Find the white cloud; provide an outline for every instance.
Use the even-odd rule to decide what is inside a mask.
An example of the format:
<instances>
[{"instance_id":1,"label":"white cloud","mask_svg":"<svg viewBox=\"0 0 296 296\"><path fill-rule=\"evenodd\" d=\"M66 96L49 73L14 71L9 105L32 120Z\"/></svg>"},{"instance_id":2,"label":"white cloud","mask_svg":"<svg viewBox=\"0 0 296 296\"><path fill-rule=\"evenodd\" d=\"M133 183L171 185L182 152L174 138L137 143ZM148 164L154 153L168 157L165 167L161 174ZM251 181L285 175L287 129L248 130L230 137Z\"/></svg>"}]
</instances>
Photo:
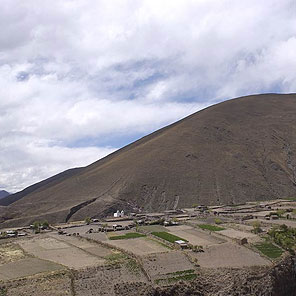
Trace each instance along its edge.
<instances>
[{"instance_id":1,"label":"white cloud","mask_svg":"<svg viewBox=\"0 0 296 296\"><path fill-rule=\"evenodd\" d=\"M0 187L9 188L10 192L18 191L29 185L33 184L41 180L72 167L74 165L77 167L86 165L97 160L114 151L114 149L109 147L93 147L71 148L57 146L45 139L36 139L19 135L9 136L9 140L5 142L0 141L0 173Z\"/></svg>"},{"instance_id":2,"label":"white cloud","mask_svg":"<svg viewBox=\"0 0 296 296\"><path fill-rule=\"evenodd\" d=\"M237 96L253 93L277 91L284 92L296 92L296 37L295 2L291 0L276 1L250 0L237 1L233 0L150 0L136 1L132 0L110 1L62 0L37 2L33 0L2 0L0 14L0 129L1 147L0 186L8 190L16 190L69 167L84 165L117 148L116 138L125 135L143 135L185 116L214 102ZM107 147L103 138L111 141L114 147ZM96 147L90 146L89 142L96 142Z\"/></svg>"}]
</instances>

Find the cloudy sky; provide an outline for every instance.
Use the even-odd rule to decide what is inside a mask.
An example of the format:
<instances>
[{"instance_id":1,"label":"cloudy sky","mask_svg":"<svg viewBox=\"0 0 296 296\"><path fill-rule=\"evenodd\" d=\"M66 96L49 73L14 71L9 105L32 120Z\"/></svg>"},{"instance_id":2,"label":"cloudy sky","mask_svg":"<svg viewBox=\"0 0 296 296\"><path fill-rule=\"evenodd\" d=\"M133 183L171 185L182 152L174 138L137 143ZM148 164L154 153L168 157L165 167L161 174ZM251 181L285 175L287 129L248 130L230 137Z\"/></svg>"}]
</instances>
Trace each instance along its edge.
<instances>
[{"instance_id":1,"label":"cloudy sky","mask_svg":"<svg viewBox=\"0 0 296 296\"><path fill-rule=\"evenodd\" d=\"M212 104L231 98L243 95L266 92L290 93L296 91L296 0L141 0L95 0L1 0L0 23L0 188L14 192L70 167L84 166L153 131Z\"/></svg>"}]
</instances>

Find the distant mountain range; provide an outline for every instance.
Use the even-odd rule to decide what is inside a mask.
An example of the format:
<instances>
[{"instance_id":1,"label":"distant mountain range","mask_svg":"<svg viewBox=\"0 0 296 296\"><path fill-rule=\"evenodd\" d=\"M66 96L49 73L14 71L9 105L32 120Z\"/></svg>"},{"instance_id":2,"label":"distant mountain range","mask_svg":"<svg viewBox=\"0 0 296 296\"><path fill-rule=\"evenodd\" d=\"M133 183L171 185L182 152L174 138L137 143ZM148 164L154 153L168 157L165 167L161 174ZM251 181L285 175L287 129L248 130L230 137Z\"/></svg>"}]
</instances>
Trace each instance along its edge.
<instances>
[{"instance_id":1,"label":"distant mountain range","mask_svg":"<svg viewBox=\"0 0 296 296\"><path fill-rule=\"evenodd\" d=\"M1 199L10 195L10 193L4 190L0 190L0 199Z\"/></svg>"},{"instance_id":2,"label":"distant mountain range","mask_svg":"<svg viewBox=\"0 0 296 296\"><path fill-rule=\"evenodd\" d=\"M52 222L62 222L83 219L87 216L100 217L112 213L118 209L132 212L156 211L187 207L197 204L215 205L220 204L233 204L249 201L255 201L296 196L296 95L265 94L249 96L231 100L209 107L143 138L86 167L65 172L32 186L18 193L11 195L0 201L0 221L4 226L27 224L40 219L46 219Z\"/></svg>"}]
</instances>

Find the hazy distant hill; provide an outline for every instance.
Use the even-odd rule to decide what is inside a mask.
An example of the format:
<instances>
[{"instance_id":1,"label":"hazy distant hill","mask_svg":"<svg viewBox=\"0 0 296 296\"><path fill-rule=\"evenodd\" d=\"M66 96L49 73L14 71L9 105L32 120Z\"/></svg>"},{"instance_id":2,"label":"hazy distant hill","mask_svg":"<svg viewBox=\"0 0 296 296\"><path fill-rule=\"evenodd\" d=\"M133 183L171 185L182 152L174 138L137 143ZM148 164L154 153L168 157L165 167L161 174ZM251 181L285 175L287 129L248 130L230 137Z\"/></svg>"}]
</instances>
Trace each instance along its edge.
<instances>
[{"instance_id":1,"label":"hazy distant hill","mask_svg":"<svg viewBox=\"0 0 296 296\"><path fill-rule=\"evenodd\" d=\"M3 197L0 201L0 206L7 206L19 200L25 196L32 193L37 191L40 189L41 191L45 189L48 185L52 186L57 183L55 182L60 182L66 178L73 176L81 170L81 168L76 168L74 169L70 169L56 175L37 183L30 186L21 191L14 194L9 195L9 192L8 194L3 196Z\"/></svg>"},{"instance_id":2,"label":"hazy distant hill","mask_svg":"<svg viewBox=\"0 0 296 296\"><path fill-rule=\"evenodd\" d=\"M245 201L270 199L296 195L296 95L267 94L240 98L227 101L210 107L194 114L176 123L151 134L84 168L74 174L47 184L23 196L0 212L2 219L18 219L7 221L6 225L28 223L39 218L45 218L53 222L82 219L89 215L93 217L107 214L117 209L152 211L186 207L196 204L224 204L239 203Z\"/></svg>"},{"instance_id":3,"label":"hazy distant hill","mask_svg":"<svg viewBox=\"0 0 296 296\"><path fill-rule=\"evenodd\" d=\"M0 199L1 199L9 195L10 193L4 190L0 190Z\"/></svg>"}]
</instances>

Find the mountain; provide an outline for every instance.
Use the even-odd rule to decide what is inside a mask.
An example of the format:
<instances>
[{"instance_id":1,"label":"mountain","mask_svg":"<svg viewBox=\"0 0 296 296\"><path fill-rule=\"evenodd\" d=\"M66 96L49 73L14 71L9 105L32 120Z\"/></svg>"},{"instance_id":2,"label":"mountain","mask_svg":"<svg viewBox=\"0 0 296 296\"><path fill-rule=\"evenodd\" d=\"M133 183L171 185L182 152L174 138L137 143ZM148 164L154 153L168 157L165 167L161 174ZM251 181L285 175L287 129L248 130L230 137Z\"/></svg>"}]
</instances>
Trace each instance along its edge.
<instances>
[{"instance_id":1,"label":"mountain","mask_svg":"<svg viewBox=\"0 0 296 296\"><path fill-rule=\"evenodd\" d=\"M27 224L38 219L46 219L52 222L59 222L83 219L87 216L98 217L111 213L117 209L123 209L129 211L155 211L187 207L197 204L233 204L237 203L296 196L296 95L263 94L244 97L223 102L200 111L143 138L78 171L73 175L50 182L23 196L8 206L0 208L0 217L3 226Z\"/></svg>"},{"instance_id":2,"label":"mountain","mask_svg":"<svg viewBox=\"0 0 296 296\"><path fill-rule=\"evenodd\" d=\"M83 168L73 168L75 169L70 169L51 177L47 179L32 185L17 193L9 195L9 193L0 200L0 206L7 206L19 200L25 196L30 194L34 192L36 193L41 191L45 189L49 186L52 186L58 182L60 182L69 177L73 176L81 170Z\"/></svg>"},{"instance_id":3,"label":"mountain","mask_svg":"<svg viewBox=\"0 0 296 296\"><path fill-rule=\"evenodd\" d=\"M2 199L10 195L10 193L4 190L0 190L0 199Z\"/></svg>"}]
</instances>

